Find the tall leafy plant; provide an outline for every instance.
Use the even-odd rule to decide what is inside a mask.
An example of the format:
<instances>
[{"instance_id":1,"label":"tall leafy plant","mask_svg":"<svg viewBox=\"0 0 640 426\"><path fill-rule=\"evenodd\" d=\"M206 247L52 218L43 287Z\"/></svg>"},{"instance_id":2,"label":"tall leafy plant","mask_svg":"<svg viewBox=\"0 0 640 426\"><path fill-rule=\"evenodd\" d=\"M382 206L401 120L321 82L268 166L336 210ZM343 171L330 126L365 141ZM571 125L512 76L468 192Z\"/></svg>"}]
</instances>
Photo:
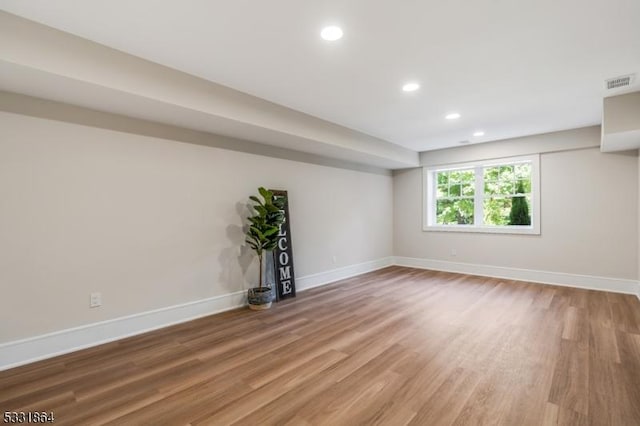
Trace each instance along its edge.
<instances>
[{"instance_id":1,"label":"tall leafy plant","mask_svg":"<svg viewBox=\"0 0 640 426\"><path fill-rule=\"evenodd\" d=\"M256 253L258 257L260 266L259 284L259 288L262 288L263 280L263 260L265 251L271 251L275 249L277 245L280 228L284 221L284 214L282 210L284 207L284 199L275 197L272 191L260 187L258 190L259 196L250 196L249 198L253 203L251 206L255 214L247 218L251 224L246 234L246 242Z\"/></svg>"},{"instance_id":2,"label":"tall leafy plant","mask_svg":"<svg viewBox=\"0 0 640 426\"><path fill-rule=\"evenodd\" d=\"M521 196L522 197L513 197L511 209L509 219L509 225L531 225L531 218L529 213L527 201L525 197ZM517 186L516 193L519 194L524 194L524 187L521 181Z\"/></svg>"}]
</instances>

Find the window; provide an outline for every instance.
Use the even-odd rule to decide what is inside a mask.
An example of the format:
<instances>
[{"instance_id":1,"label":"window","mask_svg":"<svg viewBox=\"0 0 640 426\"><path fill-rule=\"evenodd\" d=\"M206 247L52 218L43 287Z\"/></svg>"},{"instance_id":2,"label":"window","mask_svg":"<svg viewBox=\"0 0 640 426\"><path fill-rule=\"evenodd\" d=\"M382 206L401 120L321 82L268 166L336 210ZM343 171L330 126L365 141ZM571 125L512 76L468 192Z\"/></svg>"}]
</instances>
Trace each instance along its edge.
<instances>
[{"instance_id":1,"label":"window","mask_svg":"<svg viewBox=\"0 0 640 426\"><path fill-rule=\"evenodd\" d=\"M540 234L539 203L539 156L529 156L513 158L430 168L424 168L425 188L425 230Z\"/></svg>"},{"instance_id":2,"label":"window","mask_svg":"<svg viewBox=\"0 0 640 426\"><path fill-rule=\"evenodd\" d=\"M474 224L475 169L468 169L466 170L453 170L449 171L445 170L436 172L437 178L436 207L436 223L441 225L464 224Z\"/></svg>"}]
</instances>

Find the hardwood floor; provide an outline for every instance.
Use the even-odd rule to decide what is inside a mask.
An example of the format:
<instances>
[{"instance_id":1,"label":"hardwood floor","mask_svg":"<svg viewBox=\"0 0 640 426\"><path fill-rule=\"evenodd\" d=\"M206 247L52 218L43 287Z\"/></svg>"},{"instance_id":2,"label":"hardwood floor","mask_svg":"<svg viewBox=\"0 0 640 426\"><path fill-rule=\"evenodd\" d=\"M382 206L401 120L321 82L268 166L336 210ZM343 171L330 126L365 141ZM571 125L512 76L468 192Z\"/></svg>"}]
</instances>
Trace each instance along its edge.
<instances>
[{"instance_id":1,"label":"hardwood floor","mask_svg":"<svg viewBox=\"0 0 640 426\"><path fill-rule=\"evenodd\" d=\"M405 268L393 267L299 294L297 299L279 303L268 311L235 310L0 373L0 411L54 411L57 424L73 424L312 425L371 424L392 425L640 425L640 302L633 296Z\"/></svg>"}]
</instances>

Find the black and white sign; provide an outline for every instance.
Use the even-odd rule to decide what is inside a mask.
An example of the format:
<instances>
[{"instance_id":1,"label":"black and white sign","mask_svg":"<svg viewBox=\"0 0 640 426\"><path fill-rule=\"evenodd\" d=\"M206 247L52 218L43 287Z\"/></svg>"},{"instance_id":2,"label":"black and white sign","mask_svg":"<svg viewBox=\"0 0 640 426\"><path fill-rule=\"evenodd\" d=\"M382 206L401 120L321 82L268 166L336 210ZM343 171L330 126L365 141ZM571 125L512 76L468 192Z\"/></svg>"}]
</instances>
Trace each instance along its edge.
<instances>
[{"instance_id":1,"label":"black and white sign","mask_svg":"<svg viewBox=\"0 0 640 426\"><path fill-rule=\"evenodd\" d=\"M287 191L277 190L271 190L276 198L285 198L284 209L283 208L285 219L280 229L277 248L274 251L274 270L276 286L276 300L282 300L296 295L292 245L291 240L289 210Z\"/></svg>"}]
</instances>

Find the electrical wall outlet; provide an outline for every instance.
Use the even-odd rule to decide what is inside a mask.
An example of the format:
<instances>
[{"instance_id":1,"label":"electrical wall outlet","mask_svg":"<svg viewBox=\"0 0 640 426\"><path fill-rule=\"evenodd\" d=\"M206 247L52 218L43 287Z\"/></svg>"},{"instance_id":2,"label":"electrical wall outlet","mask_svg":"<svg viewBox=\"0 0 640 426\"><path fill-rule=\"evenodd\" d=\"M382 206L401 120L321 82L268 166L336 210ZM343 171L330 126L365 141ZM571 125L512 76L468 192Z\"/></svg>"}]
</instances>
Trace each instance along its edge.
<instances>
[{"instance_id":1,"label":"electrical wall outlet","mask_svg":"<svg viewBox=\"0 0 640 426\"><path fill-rule=\"evenodd\" d=\"M450 255L453 257L457 256L457 250L454 248L453 247L450 251Z\"/></svg>"},{"instance_id":2,"label":"electrical wall outlet","mask_svg":"<svg viewBox=\"0 0 640 426\"><path fill-rule=\"evenodd\" d=\"M334 255L332 258L332 261L335 265L337 262L337 257Z\"/></svg>"},{"instance_id":3,"label":"electrical wall outlet","mask_svg":"<svg viewBox=\"0 0 640 426\"><path fill-rule=\"evenodd\" d=\"M90 306L91 308L100 307L102 304L102 300L101 293L99 292L94 292L90 294Z\"/></svg>"}]
</instances>

